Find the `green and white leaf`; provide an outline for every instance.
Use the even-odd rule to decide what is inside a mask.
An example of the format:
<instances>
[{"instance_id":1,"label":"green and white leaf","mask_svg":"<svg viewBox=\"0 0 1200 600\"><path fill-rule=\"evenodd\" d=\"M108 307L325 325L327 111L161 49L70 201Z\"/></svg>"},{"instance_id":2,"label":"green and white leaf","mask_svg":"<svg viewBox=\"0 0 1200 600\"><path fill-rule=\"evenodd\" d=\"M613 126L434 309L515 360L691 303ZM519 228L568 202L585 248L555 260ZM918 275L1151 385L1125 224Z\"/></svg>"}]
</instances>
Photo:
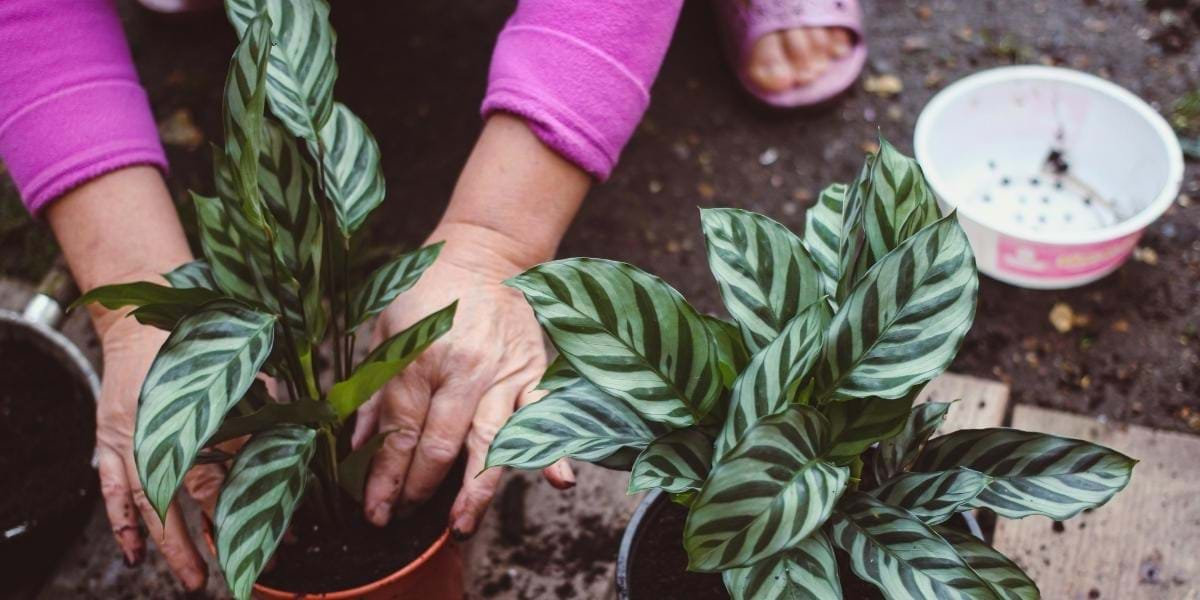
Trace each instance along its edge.
<instances>
[{"instance_id":1,"label":"green and white leaf","mask_svg":"<svg viewBox=\"0 0 1200 600\"><path fill-rule=\"evenodd\" d=\"M314 139L331 114L333 103L332 93L338 72L335 56L336 35L328 21L329 7L325 0L226 0L227 17L241 37L252 18L266 10L272 22L271 36L274 43L270 53L266 92L272 111L296 137Z\"/></svg>"},{"instance_id":2,"label":"green and white leaf","mask_svg":"<svg viewBox=\"0 0 1200 600\"><path fill-rule=\"evenodd\" d=\"M184 264L162 275L172 287L181 289L194 288L200 288L210 290L218 290L219 288L214 276L210 265L204 260L195 260Z\"/></svg>"},{"instance_id":3,"label":"green and white leaf","mask_svg":"<svg viewBox=\"0 0 1200 600\"><path fill-rule=\"evenodd\" d=\"M791 600L839 600L843 598L836 557L832 546L823 531L818 530L799 543L796 547L777 554L749 567L727 570L722 573L725 586L732 600L786 599Z\"/></svg>"},{"instance_id":4,"label":"green and white leaf","mask_svg":"<svg viewBox=\"0 0 1200 600\"><path fill-rule=\"evenodd\" d=\"M805 215L806 223L803 240L804 245L820 272L822 293L831 297L836 297L840 275L839 255L842 227L842 212L848 187L844 184L833 184L822 190L813 206L808 208Z\"/></svg>"},{"instance_id":5,"label":"green and white leaf","mask_svg":"<svg viewBox=\"0 0 1200 600\"><path fill-rule=\"evenodd\" d=\"M830 535L834 544L849 554L852 570L860 578L877 586L888 600L971 599L995 600L1002 597L957 553L954 547L929 526L904 509L883 503L871 496L860 492L848 492L839 504L831 519Z\"/></svg>"},{"instance_id":6,"label":"green and white leaf","mask_svg":"<svg viewBox=\"0 0 1200 600\"><path fill-rule=\"evenodd\" d=\"M978 471L992 477L992 482L970 504L969 508L986 508L1005 518L1021 518L1033 515L1043 515L1056 520L1066 520L1086 509L1101 506L1127 485L1136 461L1118 452L1090 442L1045 434L1002 428L962 430L932 439L911 469L915 472L933 472L963 467Z\"/></svg>"},{"instance_id":7,"label":"green and white leaf","mask_svg":"<svg viewBox=\"0 0 1200 600\"><path fill-rule=\"evenodd\" d=\"M980 540L971 536L943 526L937 526L933 529L951 544L957 552L975 572L981 576L1003 600L1039 600L1041 596L1037 585L1012 561Z\"/></svg>"},{"instance_id":8,"label":"green and white leaf","mask_svg":"<svg viewBox=\"0 0 1200 600\"><path fill-rule=\"evenodd\" d=\"M926 523L931 524L943 523L956 513L968 510L970 504L987 486L991 480L987 475L965 468L929 473L906 473L896 476L868 493L887 504L903 508Z\"/></svg>"},{"instance_id":9,"label":"green and white leaf","mask_svg":"<svg viewBox=\"0 0 1200 600\"><path fill-rule=\"evenodd\" d=\"M801 405L793 405L780 414L763 419L746 431L736 446L716 464L693 504L685 525L684 544L689 556L689 570L710 572L751 565L796 545L819 528L825 522L846 486L850 471L821 459L828 443L828 423L815 409Z\"/></svg>"},{"instance_id":10,"label":"green and white leaf","mask_svg":"<svg viewBox=\"0 0 1200 600\"><path fill-rule=\"evenodd\" d=\"M717 346L718 361L723 383L726 387L730 387L748 363L750 358L748 352L742 339L737 325L721 319L707 315L702 316Z\"/></svg>"},{"instance_id":11,"label":"green and white leaf","mask_svg":"<svg viewBox=\"0 0 1200 600\"><path fill-rule=\"evenodd\" d=\"M317 426L337 423L337 417L328 405L317 400L301 399L286 403L279 403L268 397L260 407L247 414L236 416L228 416L206 443L210 446L232 439L261 432L285 424Z\"/></svg>"},{"instance_id":12,"label":"green and white leaf","mask_svg":"<svg viewBox=\"0 0 1200 600\"><path fill-rule=\"evenodd\" d=\"M781 224L761 215L738 209L701 209L701 219L706 239L710 269L719 285L726 308L740 327L747 349L753 354L771 342L795 316L822 296L819 270L798 237Z\"/></svg>"},{"instance_id":13,"label":"green and white leaf","mask_svg":"<svg viewBox=\"0 0 1200 600\"><path fill-rule=\"evenodd\" d=\"M186 288L170 287L148 282L130 282L96 287L80 297L71 305L70 309L92 303L97 303L109 309L116 309L128 306L137 307L154 304L182 305L194 307L226 297L221 294L208 289L193 287Z\"/></svg>"},{"instance_id":14,"label":"green and white leaf","mask_svg":"<svg viewBox=\"0 0 1200 600\"><path fill-rule=\"evenodd\" d=\"M427 268L432 266L445 242L439 242L409 253L401 254L372 272L363 285L355 294L349 306L348 329L352 331L370 318L383 310L401 293L411 288L418 280Z\"/></svg>"},{"instance_id":15,"label":"green and white leaf","mask_svg":"<svg viewBox=\"0 0 1200 600\"><path fill-rule=\"evenodd\" d=\"M901 431L908 417L914 399L920 392L922 386L918 386L905 397L899 399L857 398L828 404L821 410L830 422L831 448L827 457L839 464L847 464L859 456L874 443L894 436Z\"/></svg>"},{"instance_id":16,"label":"green and white leaf","mask_svg":"<svg viewBox=\"0 0 1200 600\"><path fill-rule=\"evenodd\" d=\"M270 35L271 21L263 12L247 23L230 64L224 91L223 120L225 140L225 153L229 161L230 173L243 216L254 226L263 225L262 201L258 187L258 166L264 117L268 56L272 44Z\"/></svg>"},{"instance_id":17,"label":"green and white leaf","mask_svg":"<svg viewBox=\"0 0 1200 600\"><path fill-rule=\"evenodd\" d=\"M713 410L722 392L717 346L702 317L667 283L626 263L583 258L545 262L505 283L522 291L560 355L582 376L607 393L619 397L644 418L679 428L690 426Z\"/></svg>"},{"instance_id":18,"label":"green and white leaf","mask_svg":"<svg viewBox=\"0 0 1200 600\"><path fill-rule=\"evenodd\" d=\"M714 441L711 436L696 428L688 428L671 432L652 441L640 454L632 467L628 491L631 494L655 488L671 493L679 493L691 490L699 490L710 470L712 462Z\"/></svg>"},{"instance_id":19,"label":"green and white leaf","mask_svg":"<svg viewBox=\"0 0 1200 600\"><path fill-rule=\"evenodd\" d=\"M536 389L540 390L551 391L564 387L573 383L582 378L561 355L557 355L548 366Z\"/></svg>"},{"instance_id":20,"label":"green and white leaf","mask_svg":"<svg viewBox=\"0 0 1200 600\"><path fill-rule=\"evenodd\" d=\"M407 328L380 343L355 369L349 378L333 385L326 396L326 400L340 419L344 420L394 377L398 374L439 338L451 329L457 307L457 300L448 306L433 313Z\"/></svg>"},{"instance_id":21,"label":"green and white leaf","mask_svg":"<svg viewBox=\"0 0 1200 600\"><path fill-rule=\"evenodd\" d=\"M338 465L338 484L346 493L358 503L362 503L369 469L375 453L380 449L388 436L396 432L396 430L380 431L371 436L359 447L350 452Z\"/></svg>"},{"instance_id":22,"label":"green and white leaf","mask_svg":"<svg viewBox=\"0 0 1200 600\"><path fill-rule=\"evenodd\" d=\"M627 448L640 450L666 431L662 426L647 421L620 399L607 394L588 382L581 380L573 384L554 390L542 399L518 410L498 432L489 449L485 467L508 466L524 469L536 469L548 466L561 458L568 457L590 462L602 461Z\"/></svg>"},{"instance_id":23,"label":"green and white leaf","mask_svg":"<svg viewBox=\"0 0 1200 600\"><path fill-rule=\"evenodd\" d=\"M870 255L869 263L873 264L910 237L925 227L934 223L941 217L934 195L930 189L916 160L902 154L886 140L881 138L879 151L871 172L870 195L864 199L863 226Z\"/></svg>"},{"instance_id":24,"label":"green and white leaf","mask_svg":"<svg viewBox=\"0 0 1200 600\"><path fill-rule=\"evenodd\" d=\"M225 416L248 390L272 349L275 317L236 306L223 306L198 312L182 320L166 340L152 363L141 390L134 437L134 452L137 469L145 493L161 518L165 518L167 509L184 476L200 450L217 430Z\"/></svg>"},{"instance_id":25,"label":"green and white leaf","mask_svg":"<svg viewBox=\"0 0 1200 600\"><path fill-rule=\"evenodd\" d=\"M317 140L308 142L311 155L320 157L325 191L332 204L343 237L347 238L361 227L367 216L383 201L386 192L378 144L366 125L343 104L334 102L333 113L320 130Z\"/></svg>"},{"instance_id":26,"label":"green and white leaf","mask_svg":"<svg viewBox=\"0 0 1200 600\"><path fill-rule=\"evenodd\" d=\"M831 317L828 305L821 300L811 304L793 319L776 338L752 357L749 364L735 381L732 389L729 412L717 440L715 455L719 459L731 450L749 428L763 418L781 412L792 400L795 384L811 370L821 351L823 336Z\"/></svg>"},{"instance_id":27,"label":"green and white leaf","mask_svg":"<svg viewBox=\"0 0 1200 600\"><path fill-rule=\"evenodd\" d=\"M215 543L218 559L234 597L240 600L251 598L254 583L279 544L303 495L309 472L308 465L314 453L315 430L294 426L283 426L253 436L239 452L222 487L214 515Z\"/></svg>"},{"instance_id":28,"label":"green and white leaf","mask_svg":"<svg viewBox=\"0 0 1200 600\"><path fill-rule=\"evenodd\" d=\"M834 298L836 304L840 305L849 294L869 265L865 264L865 258L871 255L863 250L867 244L862 226L864 206L871 193L870 189L872 170L876 161L876 155L868 155L858 176L847 189L844 198L840 223L841 228L838 238L838 272L837 292Z\"/></svg>"},{"instance_id":29,"label":"green and white leaf","mask_svg":"<svg viewBox=\"0 0 1200 600\"><path fill-rule=\"evenodd\" d=\"M190 192L196 211L198 231L203 252L220 290L239 300L261 304L262 297L257 286L257 278L255 268L247 255L243 254L241 235L234 227L230 219L230 215L220 199Z\"/></svg>"},{"instance_id":30,"label":"green and white leaf","mask_svg":"<svg viewBox=\"0 0 1200 600\"><path fill-rule=\"evenodd\" d=\"M817 369L815 403L865 397L900 398L944 371L956 354L974 318L978 281L973 254L962 230L952 214L908 239L869 270L834 315L825 343L824 356Z\"/></svg>"},{"instance_id":31,"label":"green and white leaf","mask_svg":"<svg viewBox=\"0 0 1200 600\"><path fill-rule=\"evenodd\" d=\"M883 482L906 470L915 462L926 442L943 423L952 403L925 402L913 407L903 429L898 435L881 441L872 464L876 481Z\"/></svg>"}]
</instances>

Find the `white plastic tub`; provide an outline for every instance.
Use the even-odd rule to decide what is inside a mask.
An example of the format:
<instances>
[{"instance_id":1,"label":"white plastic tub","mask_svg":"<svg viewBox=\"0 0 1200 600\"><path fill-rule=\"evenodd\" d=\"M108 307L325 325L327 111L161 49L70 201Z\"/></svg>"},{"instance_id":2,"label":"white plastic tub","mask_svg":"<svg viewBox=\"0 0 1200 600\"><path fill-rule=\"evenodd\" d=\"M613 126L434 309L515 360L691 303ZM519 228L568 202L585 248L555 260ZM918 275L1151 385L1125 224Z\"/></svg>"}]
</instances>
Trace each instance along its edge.
<instances>
[{"instance_id":1,"label":"white plastic tub","mask_svg":"<svg viewBox=\"0 0 1200 600\"><path fill-rule=\"evenodd\" d=\"M1035 66L991 69L960 80L936 95L917 119L914 151L944 210L955 208L973 247L980 270L993 278L1027 288L1056 289L1084 285L1113 271L1127 259L1144 229L1169 207L1179 191L1183 176L1183 158L1176 136L1162 117L1134 94L1100 78L1067 69Z\"/></svg>"}]
</instances>

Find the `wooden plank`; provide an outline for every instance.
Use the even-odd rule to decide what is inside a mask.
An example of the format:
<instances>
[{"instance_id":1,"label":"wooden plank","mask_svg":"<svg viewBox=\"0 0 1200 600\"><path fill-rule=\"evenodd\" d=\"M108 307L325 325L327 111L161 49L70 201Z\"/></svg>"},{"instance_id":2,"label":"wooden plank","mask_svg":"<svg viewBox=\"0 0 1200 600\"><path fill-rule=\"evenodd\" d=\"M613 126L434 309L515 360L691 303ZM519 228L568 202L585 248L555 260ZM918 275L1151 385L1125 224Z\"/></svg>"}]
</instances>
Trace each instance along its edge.
<instances>
[{"instance_id":1,"label":"wooden plank","mask_svg":"<svg viewBox=\"0 0 1200 600\"><path fill-rule=\"evenodd\" d=\"M994 546L1015 560L1039 583L1043 598L1069 600L1111 599L1120 600L1195 600L1200 598L1200 502L1196 498L1197 483L1200 479L1200 437L1133 426L1107 425L1090 418L1029 406L1015 407L1013 427L1090 440L1117 449L1140 461L1129 486L1107 505L1059 525L1039 516L1016 521L1000 520L995 531Z\"/></svg>"},{"instance_id":2,"label":"wooden plank","mask_svg":"<svg viewBox=\"0 0 1200 600\"><path fill-rule=\"evenodd\" d=\"M504 599L558 597L583 598L611 598L613 594L613 574L620 536L640 497L625 495L628 474L576 463L578 487L565 493L554 490L535 473L509 472L507 482L481 525L480 533L466 547L468 597ZM918 401L946 401L961 399L951 410L942 433L955 429L1000 426L1007 406L1008 388L1001 383L948 373L930 383ZM590 545L599 557L591 562L577 553Z\"/></svg>"}]
</instances>

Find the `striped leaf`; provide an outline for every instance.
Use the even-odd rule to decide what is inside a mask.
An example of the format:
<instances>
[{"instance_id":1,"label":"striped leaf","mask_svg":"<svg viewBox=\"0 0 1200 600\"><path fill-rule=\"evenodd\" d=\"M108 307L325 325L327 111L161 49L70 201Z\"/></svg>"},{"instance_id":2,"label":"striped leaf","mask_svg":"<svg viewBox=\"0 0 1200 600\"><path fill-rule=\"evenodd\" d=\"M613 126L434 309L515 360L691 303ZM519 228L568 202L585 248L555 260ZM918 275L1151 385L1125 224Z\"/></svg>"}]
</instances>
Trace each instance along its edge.
<instances>
[{"instance_id":1,"label":"striped leaf","mask_svg":"<svg viewBox=\"0 0 1200 600\"><path fill-rule=\"evenodd\" d=\"M137 307L154 304L186 305L194 307L225 297L219 293L204 288L186 288L170 287L148 282L138 282L100 286L83 295L72 304L71 308L92 303L97 303L109 309L116 309L128 306Z\"/></svg>"},{"instance_id":2,"label":"striped leaf","mask_svg":"<svg viewBox=\"0 0 1200 600\"><path fill-rule=\"evenodd\" d=\"M703 315L704 322L712 335L717 347L718 361L723 384L729 388L748 363L750 358L737 326L727 321L707 315Z\"/></svg>"},{"instance_id":3,"label":"striped leaf","mask_svg":"<svg viewBox=\"0 0 1200 600\"><path fill-rule=\"evenodd\" d=\"M551 362L547 368L536 388L537 390L552 391L571 384L582 378L571 366L564 357L558 355Z\"/></svg>"},{"instance_id":4,"label":"striped leaf","mask_svg":"<svg viewBox=\"0 0 1200 600\"><path fill-rule=\"evenodd\" d=\"M839 306L855 286L863 273L867 270L863 263L870 253L864 253L866 241L862 225L864 206L870 195L871 174L875 161L875 155L871 155L866 158L858 176L852 184L848 186L844 197L838 248L838 275L837 292L834 299Z\"/></svg>"},{"instance_id":5,"label":"striped leaf","mask_svg":"<svg viewBox=\"0 0 1200 600\"><path fill-rule=\"evenodd\" d=\"M428 267L432 265L445 242L439 242L413 252L402 254L373 271L355 295L349 307L348 329L352 331L366 321L383 310L401 293L411 288L417 281Z\"/></svg>"},{"instance_id":6,"label":"striped leaf","mask_svg":"<svg viewBox=\"0 0 1200 600\"><path fill-rule=\"evenodd\" d=\"M163 517L184 475L225 416L248 390L272 350L274 316L235 306L222 306L198 312L181 320L159 351L151 366L141 389L134 439L135 460L143 488L159 515Z\"/></svg>"},{"instance_id":7,"label":"striped leaf","mask_svg":"<svg viewBox=\"0 0 1200 600\"><path fill-rule=\"evenodd\" d=\"M828 423L817 411L807 406L793 405L784 412L761 420L747 431L737 445L715 465L694 502L685 525L684 544L689 556L689 570L709 572L751 565L783 550L793 547L815 531L825 522L846 485L849 474L848 469L824 461L821 457L828 445Z\"/></svg>"},{"instance_id":8,"label":"striped leaf","mask_svg":"<svg viewBox=\"0 0 1200 600\"><path fill-rule=\"evenodd\" d=\"M842 304L833 318L825 343L824 356L817 369L815 404L851 398L878 397L888 399L903 398L914 388L944 371L956 354L974 317L978 284L973 254L962 230L952 214L910 238L872 267Z\"/></svg>"},{"instance_id":9,"label":"striped leaf","mask_svg":"<svg viewBox=\"0 0 1200 600\"><path fill-rule=\"evenodd\" d=\"M870 256L869 264L873 264L921 229L936 222L941 216L935 199L916 160L903 155L886 140L880 138L880 148L871 171L870 196L864 198L863 227Z\"/></svg>"},{"instance_id":10,"label":"striped leaf","mask_svg":"<svg viewBox=\"0 0 1200 600\"><path fill-rule=\"evenodd\" d=\"M932 439L912 468L914 472L934 472L963 467L978 471L992 477L992 482L970 504L970 508L987 508L1006 518L1021 518L1032 515L1043 515L1056 520L1066 520L1086 509L1100 507L1128 484L1135 460L1115 451L1089 442L1050 435L1002 428L962 430Z\"/></svg>"},{"instance_id":11,"label":"striped leaf","mask_svg":"<svg viewBox=\"0 0 1200 600\"><path fill-rule=\"evenodd\" d=\"M799 600L839 600L843 598L836 556L827 536L821 531L817 531L794 547L748 567L723 571L723 579L729 594L733 600L755 600L776 599Z\"/></svg>"},{"instance_id":12,"label":"striped leaf","mask_svg":"<svg viewBox=\"0 0 1200 600\"><path fill-rule=\"evenodd\" d=\"M753 353L766 346L800 311L820 298L822 294L818 268L798 238L784 226L765 217L742 209L701 209L701 219L706 239L710 269L719 285L726 308L740 327L747 349Z\"/></svg>"},{"instance_id":13,"label":"striped leaf","mask_svg":"<svg viewBox=\"0 0 1200 600\"><path fill-rule=\"evenodd\" d=\"M877 586L888 600L972 599L994 600L1002 597L956 552L954 547L929 526L904 509L884 504L870 495L859 492L848 492L839 504L831 519L830 533L834 544L849 554L852 570L860 578Z\"/></svg>"},{"instance_id":14,"label":"striped leaf","mask_svg":"<svg viewBox=\"0 0 1200 600\"><path fill-rule=\"evenodd\" d=\"M630 494L655 488L671 493L679 493L691 490L699 490L710 470L713 451L713 438L699 429L689 428L671 432L654 440L640 454L632 467L628 491Z\"/></svg>"},{"instance_id":15,"label":"striped leaf","mask_svg":"<svg viewBox=\"0 0 1200 600\"><path fill-rule=\"evenodd\" d=\"M254 435L238 453L221 490L213 517L215 545L218 559L233 596L239 600L250 599L254 583L281 540L296 508L302 499L309 473L308 464L314 453L315 430L297 426L283 426Z\"/></svg>"},{"instance_id":16,"label":"striped leaf","mask_svg":"<svg viewBox=\"0 0 1200 600\"><path fill-rule=\"evenodd\" d=\"M556 261L539 265L505 283L522 291L560 355L582 376L606 392L623 400L644 418L679 428L694 424L713 409L722 391L716 344L704 321L679 293L658 278L629 265L612 261L582 258Z\"/></svg>"},{"instance_id":17,"label":"striped leaf","mask_svg":"<svg viewBox=\"0 0 1200 600\"><path fill-rule=\"evenodd\" d=\"M200 288L210 290L219 290L218 285L213 274L211 266L205 260L195 260L184 264L162 275L172 287L181 289L194 288Z\"/></svg>"},{"instance_id":18,"label":"striped leaf","mask_svg":"<svg viewBox=\"0 0 1200 600\"><path fill-rule=\"evenodd\" d=\"M457 300L448 306L433 313L380 343L355 369L347 379L332 385L325 399L340 419L345 419L413 361L439 338L451 329L457 306Z\"/></svg>"},{"instance_id":19,"label":"striped leaf","mask_svg":"<svg viewBox=\"0 0 1200 600\"><path fill-rule=\"evenodd\" d=\"M818 301L813 303L791 321L779 336L752 357L749 364L735 381L732 389L729 412L717 440L715 455L718 459L728 453L750 427L765 417L782 412L790 402L795 384L810 371L820 353L822 337L832 317L826 302Z\"/></svg>"},{"instance_id":20,"label":"striped leaf","mask_svg":"<svg viewBox=\"0 0 1200 600\"><path fill-rule=\"evenodd\" d=\"M297 137L314 139L331 114L333 103L332 92L338 72L334 51L336 36L328 21L329 5L323 0L226 0L227 16L241 37L253 18L265 10L272 22L271 36L274 44L270 51L269 68L266 83L266 94L273 114Z\"/></svg>"},{"instance_id":21,"label":"striped leaf","mask_svg":"<svg viewBox=\"0 0 1200 600\"><path fill-rule=\"evenodd\" d=\"M847 464L858 457L874 443L894 436L901 432L908 417L914 399L922 388L918 385L906 398L896 399L862 398L830 403L823 408L822 412L830 421L831 448L827 457L839 464Z\"/></svg>"},{"instance_id":22,"label":"striped leaf","mask_svg":"<svg viewBox=\"0 0 1200 600\"><path fill-rule=\"evenodd\" d=\"M271 21L264 12L247 23L230 64L224 90L223 119L225 142L225 150L236 195L241 204L242 212L253 226L263 225L262 201L258 187L258 166L264 117L267 65L271 42L270 35Z\"/></svg>"},{"instance_id":23,"label":"striped leaf","mask_svg":"<svg viewBox=\"0 0 1200 600\"><path fill-rule=\"evenodd\" d=\"M881 442L872 464L876 481L883 482L900 473L909 469L916 460L925 444L943 422L952 403L925 402L912 408L903 430L897 435Z\"/></svg>"},{"instance_id":24,"label":"striped leaf","mask_svg":"<svg viewBox=\"0 0 1200 600\"><path fill-rule=\"evenodd\" d=\"M190 192L196 211L198 231L202 249L219 289L233 297L247 302L260 303L261 299L256 283L256 275L247 258L243 253L240 233L234 228L230 220L229 213L220 199Z\"/></svg>"},{"instance_id":25,"label":"striped leaf","mask_svg":"<svg viewBox=\"0 0 1200 600\"><path fill-rule=\"evenodd\" d=\"M347 238L360 227L372 210L382 202L385 196L385 183L380 162L380 152L377 142L364 123L343 104L334 102L333 113L321 129L316 140L308 142L310 153L320 159L325 191L332 205L342 235Z\"/></svg>"},{"instance_id":26,"label":"striped leaf","mask_svg":"<svg viewBox=\"0 0 1200 600\"><path fill-rule=\"evenodd\" d=\"M1015 564L1006 557L976 538L943 526L936 526L934 530L953 546L956 551L976 573L989 583L1000 599L1007 600L1039 600L1041 596L1037 585Z\"/></svg>"},{"instance_id":27,"label":"striped leaf","mask_svg":"<svg viewBox=\"0 0 1200 600\"><path fill-rule=\"evenodd\" d=\"M646 421L620 399L607 394L588 382L581 381L552 391L545 397L516 411L500 430L490 446L485 467L508 466L524 469L538 469L549 465L561 458L568 457L590 462L602 461L627 448L641 450L665 431L662 427Z\"/></svg>"},{"instance_id":28,"label":"striped leaf","mask_svg":"<svg viewBox=\"0 0 1200 600\"><path fill-rule=\"evenodd\" d=\"M840 276L839 263L839 254L842 225L842 212L848 187L844 184L833 184L822 190L814 205L807 209L805 217L806 221L803 242L814 262L820 270L822 293L831 297L836 296Z\"/></svg>"},{"instance_id":29,"label":"striped leaf","mask_svg":"<svg viewBox=\"0 0 1200 600\"><path fill-rule=\"evenodd\" d=\"M938 524L946 521L954 514L968 509L968 505L985 489L991 480L987 475L965 468L929 473L905 473L892 478L882 485L870 491L871 495L889 505L901 507L928 524Z\"/></svg>"}]
</instances>

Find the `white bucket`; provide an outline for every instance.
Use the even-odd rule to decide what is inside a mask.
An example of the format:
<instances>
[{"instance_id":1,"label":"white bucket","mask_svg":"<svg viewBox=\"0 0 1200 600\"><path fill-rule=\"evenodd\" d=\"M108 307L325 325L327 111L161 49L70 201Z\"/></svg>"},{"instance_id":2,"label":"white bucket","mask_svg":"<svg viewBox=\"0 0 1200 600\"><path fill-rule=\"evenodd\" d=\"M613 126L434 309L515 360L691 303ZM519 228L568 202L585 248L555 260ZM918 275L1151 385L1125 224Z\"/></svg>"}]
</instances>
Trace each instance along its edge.
<instances>
[{"instance_id":1,"label":"white bucket","mask_svg":"<svg viewBox=\"0 0 1200 600\"><path fill-rule=\"evenodd\" d=\"M1037 66L997 68L966 77L937 94L917 118L914 151L944 210L957 208L960 221L971 242L980 271L999 280L1027 288L1058 289L1079 286L1103 277L1125 262L1146 227L1168 208L1180 190L1184 171L1182 153L1175 134L1158 113L1135 95L1102 79L1072 70Z\"/></svg>"}]
</instances>

